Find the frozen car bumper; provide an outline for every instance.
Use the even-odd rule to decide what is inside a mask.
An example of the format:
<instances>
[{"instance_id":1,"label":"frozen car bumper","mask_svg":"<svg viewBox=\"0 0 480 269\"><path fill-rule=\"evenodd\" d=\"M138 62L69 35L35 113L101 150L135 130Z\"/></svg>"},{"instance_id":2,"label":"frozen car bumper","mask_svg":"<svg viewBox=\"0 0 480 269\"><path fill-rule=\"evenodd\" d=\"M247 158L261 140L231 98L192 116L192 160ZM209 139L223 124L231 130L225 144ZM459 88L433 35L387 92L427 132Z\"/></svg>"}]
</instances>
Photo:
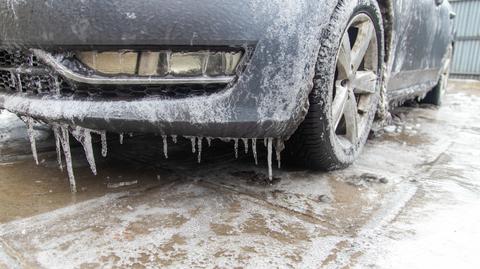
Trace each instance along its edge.
<instances>
[{"instance_id":1,"label":"frozen car bumper","mask_svg":"<svg viewBox=\"0 0 480 269\"><path fill-rule=\"evenodd\" d=\"M334 6L333 1L313 1L281 0L268 2L253 0L244 1L226 0L219 1L177 0L147 1L140 4L136 1L11 1L1 0L0 5L1 35L0 46L6 48L40 49L47 51L66 52L77 49L131 48L181 46L201 47L222 46L253 47L253 52L246 67L238 76L235 82L212 94L174 98L137 98L125 100L85 99L67 97L57 93L39 94L19 92L23 72L31 73L31 68L3 68L5 81L12 80L14 87L0 89L0 106L16 113L30 116L48 122L57 122L116 132L154 132L169 134L222 137L287 137L292 134L303 119L308 108L308 96L310 92L322 26L327 23ZM69 81L53 68L49 67L50 75ZM39 87L36 82L32 87Z\"/></svg>"}]
</instances>

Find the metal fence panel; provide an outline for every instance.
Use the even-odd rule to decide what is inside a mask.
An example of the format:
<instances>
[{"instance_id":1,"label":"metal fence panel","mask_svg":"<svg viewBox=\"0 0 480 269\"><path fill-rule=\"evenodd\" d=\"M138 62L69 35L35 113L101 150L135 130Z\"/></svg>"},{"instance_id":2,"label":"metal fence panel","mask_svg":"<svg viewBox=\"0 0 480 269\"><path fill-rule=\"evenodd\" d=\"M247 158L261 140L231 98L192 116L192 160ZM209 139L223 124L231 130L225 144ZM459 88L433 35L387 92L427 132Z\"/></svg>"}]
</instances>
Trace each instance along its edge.
<instances>
[{"instance_id":1,"label":"metal fence panel","mask_svg":"<svg viewBox=\"0 0 480 269\"><path fill-rule=\"evenodd\" d=\"M456 35L455 52L451 69L452 77L472 79L480 79L480 0L449 0L453 8L457 15L455 22Z\"/></svg>"}]
</instances>

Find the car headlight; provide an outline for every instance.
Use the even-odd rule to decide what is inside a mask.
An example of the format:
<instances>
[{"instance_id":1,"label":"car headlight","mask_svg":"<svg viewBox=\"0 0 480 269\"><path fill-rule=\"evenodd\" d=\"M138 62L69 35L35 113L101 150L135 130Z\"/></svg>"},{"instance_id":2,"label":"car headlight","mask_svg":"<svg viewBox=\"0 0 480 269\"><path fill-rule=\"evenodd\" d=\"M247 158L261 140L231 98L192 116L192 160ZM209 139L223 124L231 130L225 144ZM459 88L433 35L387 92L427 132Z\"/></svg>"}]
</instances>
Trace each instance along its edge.
<instances>
[{"instance_id":1,"label":"car headlight","mask_svg":"<svg viewBox=\"0 0 480 269\"><path fill-rule=\"evenodd\" d=\"M99 73L109 75L157 76L162 77L166 76L183 77L210 76L209 77L234 75L235 74L244 53L241 51L211 51L205 50L203 51L109 51L105 52L87 51L76 52L76 57L85 65L91 69Z\"/></svg>"}]
</instances>

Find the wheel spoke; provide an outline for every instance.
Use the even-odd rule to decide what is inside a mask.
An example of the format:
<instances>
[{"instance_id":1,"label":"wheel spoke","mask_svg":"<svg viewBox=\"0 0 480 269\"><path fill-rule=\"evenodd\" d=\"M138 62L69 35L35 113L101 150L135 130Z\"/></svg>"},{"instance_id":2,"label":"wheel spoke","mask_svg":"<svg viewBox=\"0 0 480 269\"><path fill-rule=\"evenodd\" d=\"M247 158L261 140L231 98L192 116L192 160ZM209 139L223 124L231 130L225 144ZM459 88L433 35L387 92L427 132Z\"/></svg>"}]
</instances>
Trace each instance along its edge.
<instances>
[{"instance_id":1,"label":"wheel spoke","mask_svg":"<svg viewBox=\"0 0 480 269\"><path fill-rule=\"evenodd\" d=\"M375 29L373 25L369 20L358 25L358 33L352 51L352 58L351 62L353 70L357 71L361 64L364 58L374 34Z\"/></svg>"},{"instance_id":2,"label":"wheel spoke","mask_svg":"<svg viewBox=\"0 0 480 269\"><path fill-rule=\"evenodd\" d=\"M339 75L338 79L348 79L352 73L351 64L351 47L350 40L348 34L345 34L342 39L342 40L339 53L337 66L339 74L337 75Z\"/></svg>"},{"instance_id":3,"label":"wheel spoke","mask_svg":"<svg viewBox=\"0 0 480 269\"><path fill-rule=\"evenodd\" d=\"M377 79L377 75L372 71L357 71L355 77L351 82L352 87L354 88L354 92L357 94L368 94L375 93L376 89Z\"/></svg>"},{"instance_id":4,"label":"wheel spoke","mask_svg":"<svg viewBox=\"0 0 480 269\"><path fill-rule=\"evenodd\" d=\"M341 85L341 81L336 82L336 94L332 104L332 120L334 129L336 129L342 118L348 98L349 94L348 92L349 92L347 88Z\"/></svg>"},{"instance_id":5,"label":"wheel spoke","mask_svg":"<svg viewBox=\"0 0 480 269\"><path fill-rule=\"evenodd\" d=\"M353 144L355 144L358 137L358 115L357 104L355 96L353 92L354 91L349 91L348 98L348 99L345 106L344 112L346 127L346 136L349 141Z\"/></svg>"}]
</instances>

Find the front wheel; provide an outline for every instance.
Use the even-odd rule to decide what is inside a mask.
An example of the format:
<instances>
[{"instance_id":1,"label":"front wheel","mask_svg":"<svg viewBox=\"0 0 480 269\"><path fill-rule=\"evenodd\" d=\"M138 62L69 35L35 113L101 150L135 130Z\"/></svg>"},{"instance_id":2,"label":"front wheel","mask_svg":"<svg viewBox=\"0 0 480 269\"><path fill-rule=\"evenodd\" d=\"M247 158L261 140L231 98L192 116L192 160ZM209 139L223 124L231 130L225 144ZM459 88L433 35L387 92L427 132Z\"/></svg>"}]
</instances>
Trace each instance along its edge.
<instances>
[{"instance_id":1,"label":"front wheel","mask_svg":"<svg viewBox=\"0 0 480 269\"><path fill-rule=\"evenodd\" d=\"M287 143L287 153L290 160L300 161L303 166L313 169L329 170L343 168L353 163L363 147L369 134L378 104L382 76L383 48L383 32L379 7L375 0L361 0L355 5L345 1L337 7L330 23L326 28L322 36L320 51L316 66L316 71L313 90L309 97L310 108L306 118L297 131Z\"/></svg>"}]
</instances>

